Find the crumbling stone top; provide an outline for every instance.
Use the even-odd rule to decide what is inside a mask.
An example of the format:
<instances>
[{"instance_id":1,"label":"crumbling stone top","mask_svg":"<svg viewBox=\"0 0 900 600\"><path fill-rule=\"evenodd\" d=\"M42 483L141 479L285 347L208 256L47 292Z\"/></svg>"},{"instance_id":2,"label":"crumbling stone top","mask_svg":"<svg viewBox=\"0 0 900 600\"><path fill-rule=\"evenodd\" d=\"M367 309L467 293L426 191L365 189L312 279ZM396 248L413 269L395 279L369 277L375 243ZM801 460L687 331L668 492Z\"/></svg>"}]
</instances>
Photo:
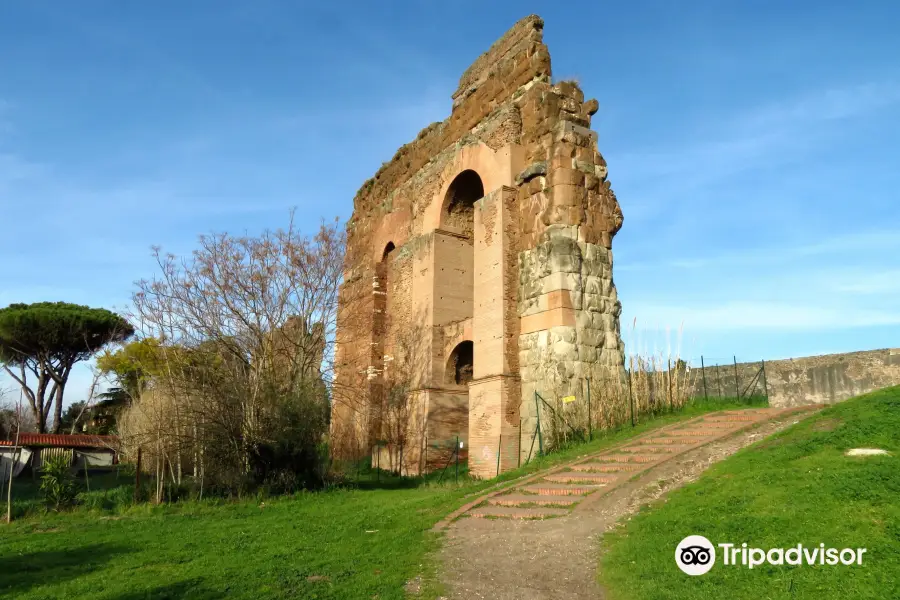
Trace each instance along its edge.
<instances>
[{"instance_id":1,"label":"crumbling stone top","mask_svg":"<svg viewBox=\"0 0 900 600\"><path fill-rule=\"evenodd\" d=\"M459 87L452 96L454 103L454 108L460 103L462 98L470 94L482 83L487 79L501 61L519 53L531 43L542 43L543 21L538 15L529 15L519 21L514 25L485 52L479 56L460 78Z\"/></svg>"},{"instance_id":2,"label":"crumbling stone top","mask_svg":"<svg viewBox=\"0 0 900 600\"><path fill-rule=\"evenodd\" d=\"M414 140L400 147L390 161L383 163L374 176L364 183L354 198L354 211L371 210L446 148L460 141L478 124L501 105L510 102L514 94L523 86L536 79L542 79L549 83L551 72L549 52L542 39L544 21L536 15L531 15L520 20L472 64L461 77L459 87L453 95L453 108L450 116L442 122L434 123L423 129Z\"/></svg>"}]
</instances>

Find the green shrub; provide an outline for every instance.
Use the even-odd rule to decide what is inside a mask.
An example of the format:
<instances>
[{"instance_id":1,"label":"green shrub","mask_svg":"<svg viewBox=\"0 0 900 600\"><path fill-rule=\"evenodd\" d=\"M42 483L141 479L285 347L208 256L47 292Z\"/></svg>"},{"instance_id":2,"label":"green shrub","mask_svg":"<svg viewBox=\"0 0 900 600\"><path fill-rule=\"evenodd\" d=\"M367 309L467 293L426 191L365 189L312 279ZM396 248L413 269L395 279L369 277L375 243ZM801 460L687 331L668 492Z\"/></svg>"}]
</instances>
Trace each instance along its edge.
<instances>
[{"instance_id":1,"label":"green shrub","mask_svg":"<svg viewBox=\"0 0 900 600\"><path fill-rule=\"evenodd\" d=\"M78 491L78 487L70 469L70 457L63 455L50 456L44 461L41 471L41 477L40 494L47 507L57 511L74 505Z\"/></svg>"}]
</instances>

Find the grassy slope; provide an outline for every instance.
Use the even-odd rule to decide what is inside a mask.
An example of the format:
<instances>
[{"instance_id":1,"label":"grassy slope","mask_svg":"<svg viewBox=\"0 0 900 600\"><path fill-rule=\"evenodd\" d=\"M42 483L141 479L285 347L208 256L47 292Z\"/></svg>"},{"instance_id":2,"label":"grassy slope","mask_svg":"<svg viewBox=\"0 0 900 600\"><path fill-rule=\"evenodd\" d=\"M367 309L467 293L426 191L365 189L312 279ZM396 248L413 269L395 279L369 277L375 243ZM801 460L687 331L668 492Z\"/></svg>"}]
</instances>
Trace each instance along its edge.
<instances>
[{"instance_id":1,"label":"grassy slope","mask_svg":"<svg viewBox=\"0 0 900 600\"><path fill-rule=\"evenodd\" d=\"M457 493L424 489L314 493L258 503L244 502L220 506L191 504L165 509L132 510L118 517L100 517L86 513L56 516L20 523L0 547L0 592L16 598L163 598L167 597L306 598L396 598L408 576L421 571L421 560L435 541L422 533L446 511ZM312 576L326 576L328 580L308 581Z\"/></svg>"},{"instance_id":2,"label":"grassy slope","mask_svg":"<svg viewBox=\"0 0 900 600\"><path fill-rule=\"evenodd\" d=\"M105 510L81 510L61 515L33 515L0 528L0 597L28 599L49 598L91 598L115 600L146 598L374 598L402 598L404 582L422 573L428 585L435 567L429 554L440 540L427 530L443 516L469 499L465 498L498 482L446 484L454 476L450 467L443 486L431 483L405 488L322 492L269 500L228 503L187 503L169 506L121 506ZM502 476L503 481L609 446L667 422L688 418L723 405L696 405L677 415L666 415L549 456ZM127 498L131 492L127 482L113 490L95 490L86 499L94 506L104 506L104 500ZM382 480L382 486L414 485L412 481ZM33 510L33 501L25 501L18 508Z\"/></svg>"},{"instance_id":3,"label":"grassy slope","mask_svg":"<svg viewBox=\"0 0 900 600\"><path fill-rule=\"evenodd\" d=\"M613 599L706 598L900 598L900 386L851 400L829 408L774 437L757 444L712 467L698 481L671 494L667 501L649 507L604 539L599 577ZM729 542L763 548L804 546L867 547L863 567L825 566L765 566L752 569L722 566L719 551L716 566L705 576L688 577L674 563L674 550L679 541L690 534L704 535L714 543ZM893 452L891 457L847 458L842 452L855 447L879 447Z\"/></svg>"}]
</instances>

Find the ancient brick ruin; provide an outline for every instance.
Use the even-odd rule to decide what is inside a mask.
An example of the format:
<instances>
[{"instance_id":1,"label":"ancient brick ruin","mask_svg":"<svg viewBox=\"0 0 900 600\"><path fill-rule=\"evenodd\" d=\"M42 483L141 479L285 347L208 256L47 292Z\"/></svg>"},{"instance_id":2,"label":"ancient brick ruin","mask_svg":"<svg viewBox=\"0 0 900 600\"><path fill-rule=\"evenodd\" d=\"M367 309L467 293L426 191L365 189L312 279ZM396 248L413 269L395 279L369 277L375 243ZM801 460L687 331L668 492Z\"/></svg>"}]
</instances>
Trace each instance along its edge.
<instances>
[{"instance_id":1,"label":"ancient brick ruin","mask_svg":"<svg viewBox=\"0 0 900 600\"><path fill-rule=\"evenodd\" d=\"M581 392L582 376L598 374L621 381L624 374L624 349L619 326L620 305L612 277L611 240L622 224L622 212L607 179L606 162L597 149L597 134L589 128L598 101L586 100L576 82L552 83L550 55L542 40L543 21L535 15L520 20L462 75L449 118L424 128L414 141L400 148L357 193L348 230L348 246L339 315L332 434L335 445L348 453L367 454L380 440L388 446L377 451L379 464L412 473L445 465L445 457L435 447L461 437L472 474L487 478L524 462L536 424L535 390L550 399Z\"/></svg>"}]
</instances>

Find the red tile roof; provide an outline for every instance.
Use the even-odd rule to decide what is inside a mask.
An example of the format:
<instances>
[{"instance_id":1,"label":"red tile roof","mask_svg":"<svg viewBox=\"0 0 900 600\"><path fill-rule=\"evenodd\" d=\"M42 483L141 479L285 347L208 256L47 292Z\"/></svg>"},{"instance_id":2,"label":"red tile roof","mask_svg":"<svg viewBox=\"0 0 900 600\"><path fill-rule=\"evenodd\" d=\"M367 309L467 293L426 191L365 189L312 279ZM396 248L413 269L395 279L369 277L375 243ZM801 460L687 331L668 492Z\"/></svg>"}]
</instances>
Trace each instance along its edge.
<instances>
[{"instance_id":1,"label":"red tile roof","mask_svg":"<svg viewBox=\"0 0 900 600\"><path fill-rule=\"evenodd\" d=\"M84 435L43 434L35 433L20 433L19 438L19 446L65 447L96 448L115 448L119 441L117 436ZM9 440L0 440L0 446L15 446L15 437Z\"/></svg>"}]
</instances>

